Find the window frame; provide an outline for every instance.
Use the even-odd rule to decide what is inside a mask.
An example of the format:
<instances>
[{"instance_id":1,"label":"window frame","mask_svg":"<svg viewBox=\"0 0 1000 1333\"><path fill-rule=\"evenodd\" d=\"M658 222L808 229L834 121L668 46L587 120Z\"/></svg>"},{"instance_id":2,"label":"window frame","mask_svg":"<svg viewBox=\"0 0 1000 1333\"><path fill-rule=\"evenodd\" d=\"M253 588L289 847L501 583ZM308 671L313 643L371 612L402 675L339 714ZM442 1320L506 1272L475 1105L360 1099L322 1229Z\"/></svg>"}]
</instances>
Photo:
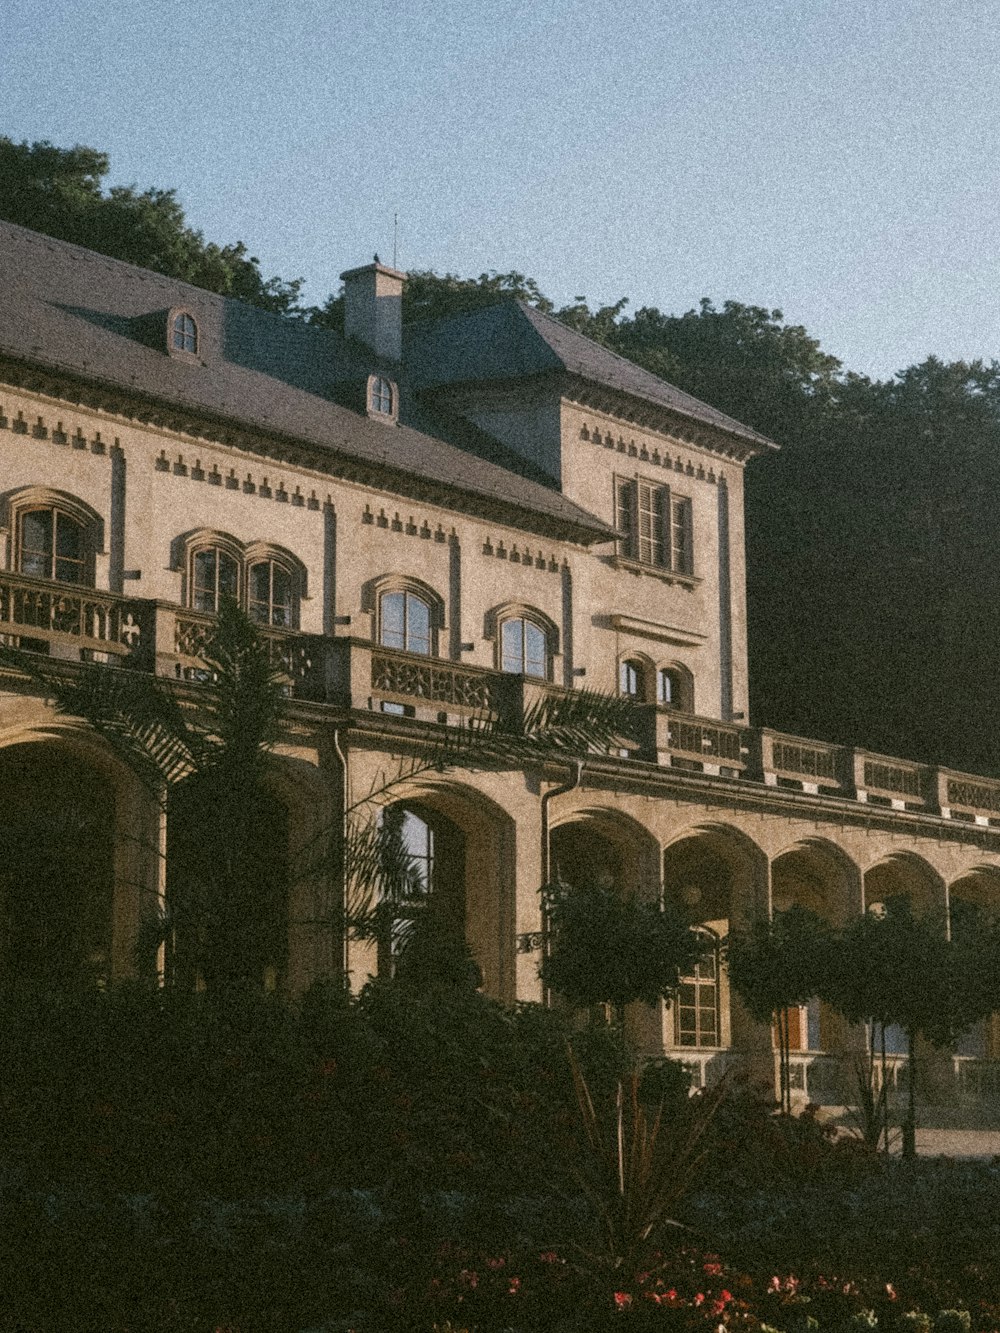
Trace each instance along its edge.
<instances>
[{"instance_id":1,"label":"window frame","mask_svg":"<svg viewBox=\"0 0 1000 1333\"><path fill-rule=\"evenodd\" d=\"M676 492L668 483L638 474L615 473L613 477L613 507L617 558L634 567L694 579L693 502L689 495Z\"/></svg>"},{"instance_id":2,"label":"window frame","mask_svg":"<svg viewBox=\"0 0 1000 1333\"><path fill-rule=\"evenodd\" d=\"M8 564L11 573L75 588L96 588L96 556L103 553L103 523L98 513L84 502L67 493L44 487L26 487L7 499L0 518L9 531ZM43 575L25 570L24 520L32 514L46 512L52 515L51 550L48 554L50 573ZM64 560L80 564L80 579L71 581L56 577L60 559L58 552L58 530L60 518L73 524L80 530L80 554L74 557L64 556Z\"/></svg>"},{"instance_id":3,"label":"window frame","mask_svg":"<svg viewBox=\"0 0 1000 1333\"><path fill-rule=\"evenodd\" d=\"M697 963L692 973L678 978L678 986L672 1000L674 1048L680 1050L717 1050L723 1047L722 1012L722 979L721 940L716 932L702 925L696 929L700 935L711 941L711 951L706 950L706 957L711 957L714 976L710 977L701 977L702 960ZM713 989L712 1005L715 1042L701 1041L701 1012L709 1007L701 1002L701 987ZM694 1011L694 1041L682 1042L681 1009ZM694 987L694 1004L681 1005L681 989L686 986Z\"/></svg>"},{"instance_id":4,"label":"window frame","mask_svg":"<svg viewBox=\"0 0 1000 1333\"><path fill-rule=\"evenodd\" d=\"M521 675L527 679L547 681L552 680L552 653L549 635L544 624L539 619L524 612L504 616L498 623L497 647L500 671L505 674ZM516 624L521 626L520 636L521 640L519 658L521 669L516 671L511 669L506 665L507 653L504 641L507 627ZM544 659L541 673L527 670L527 664L532 660L529 656L527 642L529 628L536 631L541 637Z\"/></svg>"},{"instance_id":5,"label":"window frame","mask_svg":"<svg viewBox=\"0 0 1000 1333\"><path fill-rule=\"evenodd\" d=\"M388 424L395 424L398 420L399 398L399 390L397 382L385 374L373 373L368 376L365 388L365 407L368 418ZM389 404L388 409L380 406L387 395Z\"/></svg>"},{"instance_id":6,"label":"window frame","mask_svg":"<svg viewBox=\"0 0 1000 1333\"><path fill-rule=\"evenodd\" d=\"M258 541L245 544L230 534L219 530L201 529L179 539L180 551L175 557L174 568L180 567L183 573L182 599L185 609L200 615L216 616L219 610L219 563L217 558L215 582L215 605L213 609L197 606L195 600L197 589L195 577L196 560L199 555L211 550L234 562L236 569L236 602L243 612L261 629L293 633L300 632L301 604L308 596L306 567L292 552L271 543ZM278 568L288 576L290 585L290 623L278 625L255 617L251 604L251 579L253 568L266 563L272 566L268 593L273 594L273 571ZM269 613L274 609L269 601Z\"/></svg>"},{"instance_id":7,"label":"window frame","mask_svg":"<svg viewBox=\"0 0 1000 1333\"><path fill-rule=\"evenodd\" d=\"M396 652L406 652L416 656L432 658L437 656L437 632L433 604L423 592L410 587L382 588L377 597L377 646ZM392 597L402 598L402 646L386 642L385 601ZM425 608L427 620L426 650L411 646L411 634L409 609L412 602Z\"/></svg>"},{"instance_id":8,"label":"window frame","mask_svg":"<svg viewBox=\"0 0 1000 1333\"><path fill-rule=\"evenodd\" d=\"M171 307L167 314L165 337L167 355L192 362L200 362L202 347L202 335L199 319L191 308L184 306ZM187 346L190 341L193 345ZM178 336L181 341L177 342Z\"/></svg>"}]
</instances>

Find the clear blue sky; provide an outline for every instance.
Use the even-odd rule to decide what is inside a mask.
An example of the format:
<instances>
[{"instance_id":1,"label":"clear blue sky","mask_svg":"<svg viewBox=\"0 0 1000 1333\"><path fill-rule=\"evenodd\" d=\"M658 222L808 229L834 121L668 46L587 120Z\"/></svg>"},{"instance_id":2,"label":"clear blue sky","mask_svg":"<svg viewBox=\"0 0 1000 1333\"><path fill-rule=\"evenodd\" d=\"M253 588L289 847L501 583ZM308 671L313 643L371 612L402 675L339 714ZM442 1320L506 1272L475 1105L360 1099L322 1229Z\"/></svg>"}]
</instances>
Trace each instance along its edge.
<instances>
[{"instance_id":1,"label":"clear blue sky","mask_svg":"<svg viewBox=\"0 0 1000 1333\"><path fill-rule=\"evenodd\" d=\"M216 241L245 240L267 273L307 279L307 298L320 302L346 267L392 253L393 213L399 211L399 266L473 274L489 269L523 271L559 303L584 293L594 305L620 297L679 313L706 295L779 307L853 369L883 376L932 352L946 358L1000 356L998 320L1000 6L996 0L549 0L293 0L273 7L258 0L8 0L0 47L0 134L89 145L111 154L113 182L176 187L191 223Z\"/></svg>"}]
</instances>

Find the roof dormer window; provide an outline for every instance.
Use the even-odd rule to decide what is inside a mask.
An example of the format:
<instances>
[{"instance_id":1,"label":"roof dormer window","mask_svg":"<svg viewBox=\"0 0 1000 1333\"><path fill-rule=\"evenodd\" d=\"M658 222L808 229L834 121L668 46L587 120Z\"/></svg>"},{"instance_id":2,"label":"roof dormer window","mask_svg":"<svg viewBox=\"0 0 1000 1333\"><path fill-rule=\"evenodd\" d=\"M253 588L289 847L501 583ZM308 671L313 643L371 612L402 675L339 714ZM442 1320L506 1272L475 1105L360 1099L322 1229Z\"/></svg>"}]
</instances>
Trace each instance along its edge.
<instances>
[{"instance_id":1,"label":"roof dormer window","mask_svg":"<svg viewBox=\"0 0 1000 1333\"><path fill-rule=\"evenodd\" d=\"M390 420L395 420L397 413L397 393L395 384L391 380L379 375L370 375L368 382L368 411L370 415Z\"/></svg>"},{"instance_id":2,"label":"roof dormer window","mask_svg":"<svg viewBox=\"0 0 1000 1333\"><path fill-rule=\"evenodd\" d=\"M183 312L176 315L173 322L172 339L173 350L196 354L197 350L197 326L192 316Z\"/></svg>"}]
</instances>

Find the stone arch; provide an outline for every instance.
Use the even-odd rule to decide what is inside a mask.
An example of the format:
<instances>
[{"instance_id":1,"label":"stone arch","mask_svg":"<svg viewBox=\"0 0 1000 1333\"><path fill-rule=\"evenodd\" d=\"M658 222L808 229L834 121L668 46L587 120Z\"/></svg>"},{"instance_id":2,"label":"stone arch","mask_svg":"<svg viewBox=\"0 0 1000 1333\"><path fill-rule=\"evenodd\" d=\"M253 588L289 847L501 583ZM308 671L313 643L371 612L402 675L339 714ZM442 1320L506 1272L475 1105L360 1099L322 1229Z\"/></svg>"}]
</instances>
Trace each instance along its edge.
<instances>
[{"instance_id":1,"label":"stone arch","mask_svg":"<svg viewBox=\"0 0 1000 1333\"><path fill-rule=\"evenodd\" d=\"M813 911L833 927L841 927L861 912L863 900L861 871L858 866L839 846L827 839L817 837L800 840L776 855L771 862L771 896L773 910L778 911L796 904ZM814 998L805 1004L791 1008L785 1013L790 1051L844 1051L858 1046L858 1034L827 1005Z\"/></svg>"},{"instance_id":2,"label":"stone arch","mask_svg":"<svg viewBox=\"0 0 1000 1333\"><path fill-rule=\"evenodd\" d=\"M738 828L722 823L710 823L683 830L663 850L663 892L694 924L722 946L728 934L767 914L769 909L769 870L766 856L756 843ZM770 1066L770 1030L752 1021L731 989L717 950L708 972L704 966L682 981L677 1003L668 1007L664 1014L663 1042L666 1048L695 1062L701 1081L712 1078L711 1068L722 1060L726 1049L732 1047L746 1056L754 1054ZM708 1011L714 1008L714 1024L689 1025L684 1022L685 1011Z\"/></svg>"},{"instance_id":3,"label":"stone arch","mask_svg":"<svg viewBox=\"0 0 1000 1333\"><path fill-rule=\"evenodd\" d=\"M826 838L804 838L776 854L771 861L771 897L773 909L779 909L796 901L815 911L833 925L841 925L861 912L863 904L861 871L851 857L835 843Z\"/></svg>"},{"instance_id":4,"label":"stone arch","mask_svg":"<svg viewBox=\"0 0 1000 1333\"><path fill-rule=\"evenodd\" d=\"M625 892L635 892L647 899L657 897L660 891L659 847L656 839L641 822L622 812L604 806L586 806L566 813L551 826L551 868L553 877L560 876L570 883L595 882L602 887L616 887Z\"/></svg>"},{"instance_id":5,"label":"stone arch","mask_svg":"<svg viewBox=\"0 0 1000 1333\"><path fill-rule=\"evenodd\" d=\"M41 704L38 720L0 735L0 796L5 812L4 828L7 840L0 876L6 871L2 928L6 944L4 970L8 975L63 984L85 976L100 985L135 972L142 917L156 910L162 872L160 811L156 800L95 733L71 721L45 715ZM54 948L63 956L45 959Z\"/></svg>"},{"instance_id":6,"label":"stone arch","mask_svg":"<svg viewBox=\"0 0 1000 1333\"><path fill-rule=\"evenodd\" d=\"M441 878L437 888L448 896L446 909L452 911L464 930L465 937L482 975L482 988L489 996L512 1003L516 998L515 894L516 890L516 829L511 815L487 795L458 780L408 782L381 804L383 809L395 807L407 809L433 830ZM355 945L350 949L352 973L377 971L376 950Z\"/></svg>"},{"instance_id":7,"label":"stone arch","mask_svg":"<svg viewBox=\"0 0 1000 1333\"><path fill-rule=\"evenodd\" d=\"M960 941L965 932L978 932L991 925L1000 915L1000 867L982 863L963 872L953 880L948 889L948 912L949 930L953 939ZM955 1055L960 1058L960 1065L966 1060L996 1059L1000 1053L1000 1015L993 1014L978 1022L967 1032L961 1035L955 1045ZM960 1066L957 1072L960 1080L964 1077L964 1071Z\"/></svg>"},{"instance_id":8,"label":"stone arch","mask_svg":"<svg viewBox=\"0 0 1000 1333\"><path fill-rule=\"evenodd\" d=\"M943 920L946 911L947 895L943 878L925 859L912 852L897 852L881 858L866 869L863 878L864 894L863 905L866 910L874 904L895 896L908 897L916 914L939 913Z\"/></svg>"}]
</instances>

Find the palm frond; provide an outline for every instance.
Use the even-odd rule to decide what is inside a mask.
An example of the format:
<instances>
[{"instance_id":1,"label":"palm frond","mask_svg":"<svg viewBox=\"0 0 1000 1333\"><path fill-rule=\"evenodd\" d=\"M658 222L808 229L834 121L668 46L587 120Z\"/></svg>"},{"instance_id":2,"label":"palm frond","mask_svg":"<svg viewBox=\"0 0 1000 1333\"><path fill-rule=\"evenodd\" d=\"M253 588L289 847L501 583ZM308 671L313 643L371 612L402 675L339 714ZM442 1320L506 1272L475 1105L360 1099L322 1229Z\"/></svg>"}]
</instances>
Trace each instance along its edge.
<instances>
[{"instance_id":1,"label":"palm frond","mask_svg":"<svg viewBox=\"0 0 1000 1333\"><path fill-rule=\"evenodd\" d=\"M88 722L155 796L193 772L200 771L211 758L212 747L194 720L190 720L174 695L154 677L124 669L113 669L99 665L87 665L70 675L37 656L10 648L0 649L0 662L18 669L44 690L59 712Z\"/></svg>"}]
</instances>

